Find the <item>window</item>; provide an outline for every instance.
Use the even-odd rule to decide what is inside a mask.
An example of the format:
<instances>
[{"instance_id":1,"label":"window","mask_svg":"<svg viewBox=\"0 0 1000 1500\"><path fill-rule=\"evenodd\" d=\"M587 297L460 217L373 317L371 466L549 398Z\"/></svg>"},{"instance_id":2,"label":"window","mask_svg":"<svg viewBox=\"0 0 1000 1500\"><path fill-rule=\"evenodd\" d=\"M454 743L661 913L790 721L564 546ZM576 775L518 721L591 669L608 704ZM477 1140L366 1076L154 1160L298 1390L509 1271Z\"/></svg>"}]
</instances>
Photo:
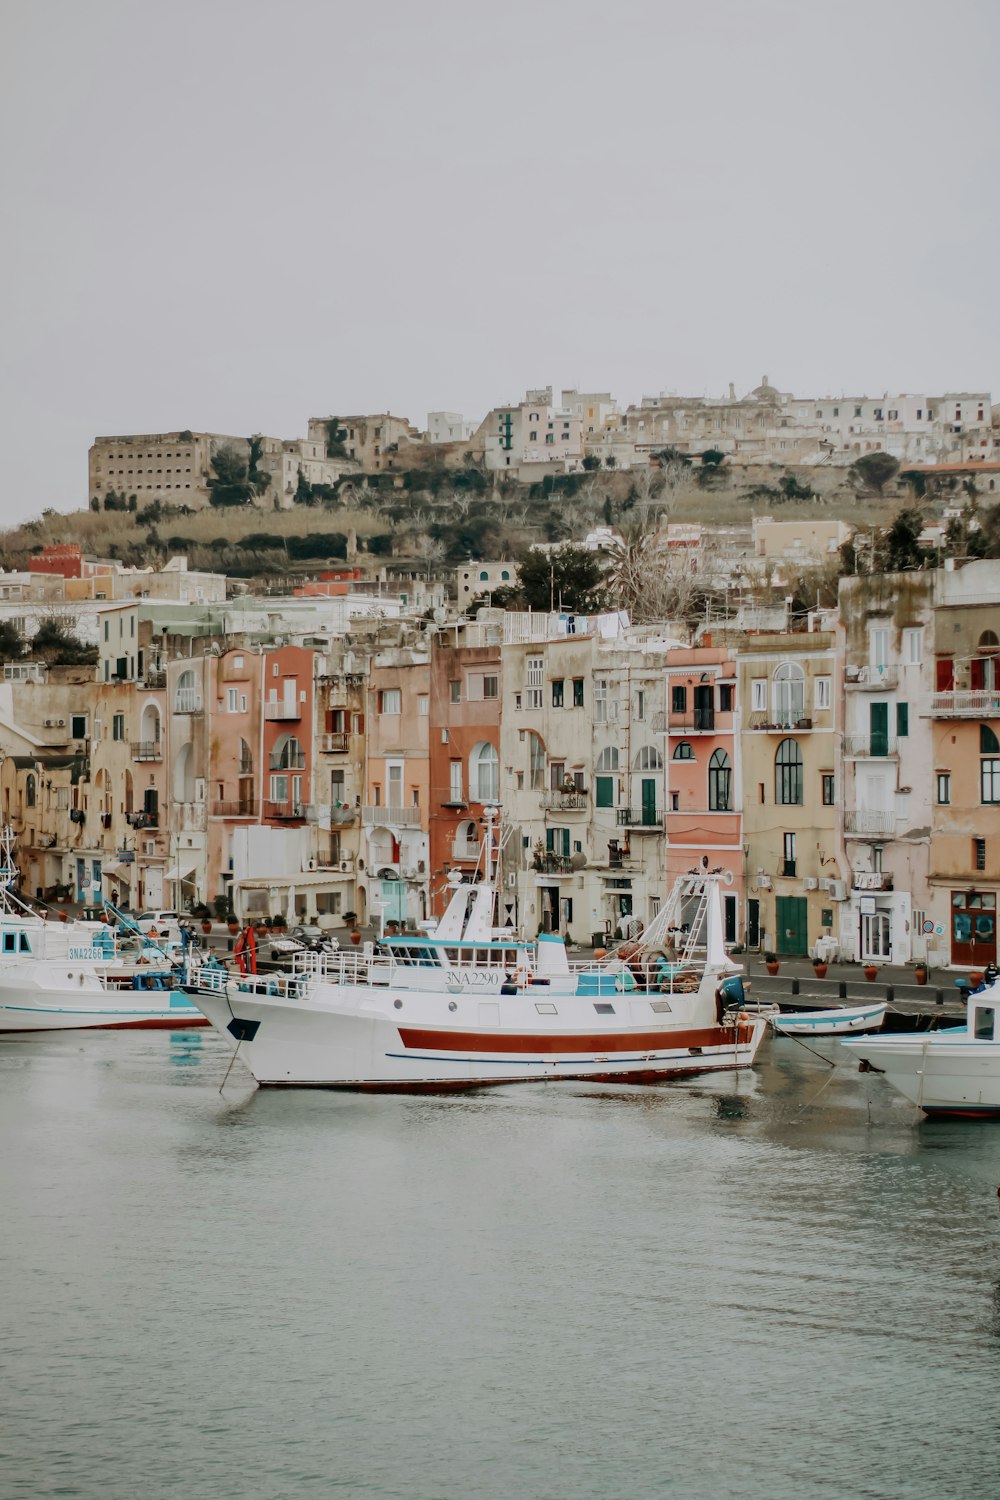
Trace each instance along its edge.
<instances>
[{"instance_id":1,"label":"window","mask_svg":"<svg viewBox=\"0 0 1000 1500\"><path fill-rule=\"evenodd\" d=\"M562 708L564 705L564 679L554 679L551 684L551 700L553 708Z\"/></svg>"},{"instance_id":2,"label":"window","mask_svg":"<svg viewBox=\"0 0 1000 1500\"><path fill-rule=\"evenodd\" d=\"M823 773L821 777L822 789L822 804L826 806L831 806L835 805L835 777L833 773Z\"/></svg>"},{"instance_id":3,"label":"window","mask_svg":"<svg viewBox=\"0 0 1000 1500\"><path fill-rule=\"evenodd\" d=\"M595 779L595 803L598 808L610 808L614 806L614 777L598 775Z\"/></svg>"},{"instance_id":4,"label":"window","mask_svg":"<svg viewBox=\"0 0 1000 1500\"><path fill-rule=\"evenodd\" d=\"M230 687L226 691L226 712L233 713L238 711L239 695L238 689Z\"/></svg>"},{"instance_id":5,"label":"window","mask_svg":"<svg viewBox=\"0 0 1000 1500\"><path fill-rule=\"evenodd\" d=\"M610 717L608 710L608 683L606 678L594 678L594 722L606 722Z\"/></svg>"},{"instance_id":6,"label":"window","mask_svg":"<svg viewBox=\"0 0 1000 1500\"><path fill-rule=\"evenodd\" d=\"M775 670L773 682L773 709L776 722L788 726L796 724L804 717L804 669L797 663L788 662L782 664Z\"/></svg>"},{"instance_id":7,"label":"window","mask_svg":"<svg viewBox=\"0 0 1000 1500\"><path fill-rule=\"evenodd\" d=\"M429 696L426 694L420 694L417 698L417 710L418 716L428 716L429 710ZM360 732L356 724L354 732ZM361 718L357 714L355 718Z\"/></svg>"},{"instance_id":8,"label":"window","mask_svg":"<svg viewBox=\"0 0 1000 1500\"><path fill-rule=\"evenodd\" d=\"M461 681L458 679L449 680L449 701L454 704L461 703Z\"/></svg>"},{"instance_id":9,"label":"window","mask_svg":"<svg viewBox=\"0 0 1000 1500\"><path fill-rule=\"evenodd\" d=\"M731 793L732 777L731 764L727 753L721 749L716 749L710 758L708 776L708 805L710 810L730 811L732 806L732 797Z\"/></svg>"},{"instance_id":10,"label":"window","mask_svg":"<svg viewBox=\"0 0 1000 1500\"><path fill-rule=\"evenodd\" d=\"M954 691L954 660L948 656L936 659L935 672L936 690L941 693Z\"/></svg>"},{"instance_id":11,"label":"window","mask_svg":"<svg viewBox=\"0 0 1000 1500\"><path fill-rule=\"evenodd\" d=\"M936 800L939 805L947 805L951 803L950 788L951 777L949 772L938 772L936 775Z\"/></svg>"},{"instance_id":12,"label":"window","mask_svg":"<svg viewBox=\"0 0 1000 1500\"><path fill-rule=\"evenodd\" d=\"M902 632L902 652L904 665L919 665L922 659L923 633L922 628L905 628Z\"/></svg>"},{"instance_id":13,"label":"window","mask_svg":"<svg viewBox=\"0 0 1000 1500\"><path fill-rule=\"evenodd\" d=\"M28 808L32 808L36 806L36 779L34 775L29 773L26 778L25 785L25 803Z\"/></svg>"},{"instance_id":14,"label":"window","mask_svg":"<svg viewBox=\"0 0 1000 1500\"><path fill-rule=\"evenodd\" d=\"M541 791L544 787L545 755L544 746L539 736L529 731L529 757L530 789Z\"/></svg>"},{"instance_id":15,"label":"window","mask_svg":"<svg viewBox=\"0 0 1000 1500\"><path fill-rule=\"evenodd\" d=\"M549 764L549 785L552 790L561 790L566 774L565 762L552 760Z\"/></svg>"},{"instance_id":16,"label":"window","mask_svg":"<svg viewBox=\"0 0 1000 1500\"><path fill-rule=\"evenodd\" d=\"M794 832L786 832L783 836L783 876L788 877L794 877L796 873L796 836Z\"/></svg>"},{"instance_id":17,"label":"window","mask_svg":"<svg viewBox=\"0 0 1000 1500\"><path fill-rule=\"evenodd\" d=\"M687 698L686 687L682 686L673 686L671 693L671 706L673 714L684 714L686 711L686 704Z\"/></svg>"},{"instance_id":18,"label":"window","mask_svg":"<svg viewBox=\"0 0 1000 1500\"><path fill-rule=\"evenodd\" d=\"M780 805L803 805L803 764L801 750L797 742L792 739L784 739L779 746L775 760L775 800Z\"/></svg>"},{"instance_id":19,"label":"window","mask_svg":"<svg viewBox=\"0 0 1000 1500\"><path fill-rule=\"evenodd\" d=\"M766 712L767 706L767 679L753 679L751 686L751 707L753 712Z\"/></svg>"},{"instance_id":20,"label":"window","mask_svg":"<svg viewBox=\"0 0 1000 1500\"><path fill-rule=\"evenodd\" d=\"M815 678L814 691L814 706L816 710L828 710L831 705L831 680L829 676Z\"/></svg>"},{"instance_id":21,"label":"window","mask_svg":"<svg viewBox=\"0 0 1000 1500\"><path fill-rule=\"evenodd\" d=\"M636 719L641 721L645 719L645 694L644 690L638 690L636 694Z\"/></svg>"},{"instance_id":22,"label":"window","mask_svg":"<svg viewBox=\"0 0 1000 1500\"><path fill-rule=\"evenodd\" d=\"M980 727L980 755L981 801L988 805L1000 804L1000 744L995 733L986 724Z\"/></svg>"},{"instance_id":23,"label":"window","mask_svg":"<svg viewBox=\"0 0 1000 1500\"><path fill-rule=\"evenodd\" d=\"M614 747L606 747L600 754L597 759L595 768L597 772L618 772L620 764L618 748Z\"/></svg>"},{"instance_id":24,"label":"window","mask_svg":"<svg viewBox=\"0 0 1000 1500\"><path fill-rule=\"evenodd\" d=\"M728 683L724 683L719 685L719 711L723 713L732 711L733 707L734 691L733 684Z\"/></svg>"},{"instance_id":25,"label":"window","mask_svg":"<svg viewBox=\"0 0 1000 1500\"><path fill-rule=\"evenodd\" d=\"M453 802L463 802L463 764L461 760L451 760L450 765L449 800Z\"/></svg>"},{"instance_id":26,"label":"window","mask_svg":"<svg viewBox=\"0 0 1000 1500\"><path fill-rule=\"evenodd\" d=\"M986 867L986 842L985 838L977 838L973 838L973 868L978 871L985 871Z\"/></svg>"},{"instance_id":27,"label":"window","mask_svg":"<svg viewBox=\"0 0 1000 1500\"><path fill-rule=\"evenodd\" d=\"M482 679L483 689L483 698L486 700L494 700L498 698L498 676L494 675L484 675Z\"/></svg>"},{"instance_id":28,"label":"window","mask_svg":"<svg viewBox=\"0 0 1000 1500\"><path fill-rule=\"evenodd\" d=\"M112 739L118 741L124 741L125 737L125 717L123 713L117 713L113 715L112 724Z\"/></svg>"},{"instance_id":29,"label":"window","mask_svg":"<svg viewBox=\"0 0 1000 1500\"><path fill-rule=\"evenodd\" d=\"M904 702L897 702L896 707L896 733L898 738L908 737L908 703Z\"/></svg>"},{"instance_id":30,"label":"window","mask_svg":"<svg viewBox=\"0 0 1000 1500\"><path fill-rule=\"evenodd\" d=\"M380 715L391 716L398 716L401 712L401 689L396 688L381 690L378 697L378 707Z\"/></svg>"},{"instance_id":31,"label":"window","mask_svg":"<svg viewBox=\"0 0 1000 1500\"><path fill-rule=\"evenodd\" d=\"M527 683L526 706L530 711L543 708L543 692L544 658L540 657L529 657L526 662L527 674Z\"/></svg>"},{"instance_id":32,"label":"window","mask_svg":"<svg viewBox=\"0 0 1000 1500\"><path fill-rule=\"evenodd\" d=\"M694 760L695 756L690 742L680 740L674 749L672 759L679 761L686 760Z\"/></svg>"},{"instance_id":33,"label":"window","mask_svg":"<svg viewBox=\"0 0 1000 1500\"><path fill-rule=\"evenodd\" d=\"M87 737L87 714L76 714L71 717L71 737L75 739L83 739Z\"/></svg>"},{"instance_id":34,"label":"window","mask_svg":"<svg viewBox=\"0 0 1000 1500\"><path fill-rule=\"evenodd\" d=\"M633 771L642 772L662 769L663 762L659 752L654 746L645 746L640 749L633 760Z\"/></svg>"},{"instance_id":35,"label":"window","mask_svg":"<svg viewBox=\"0 0 1000 1500\"><path fill-rule=\"evenodd\" d=\"M888 662L889 640L889 632L887 628L881 627L875 627L869 631L869 663L877 669L884 669Z\"/></svg>"},{"instance_id":36,"label":"window","mask_svg":"<svg viewBox=\"0 0 1000 1500\"><path fill-rule=\"evenodd\" d=\"M584 697L584 679L573 679L572 685L573 691L573 708L584 707L585 702Z\"/></svg>"}]
</instances>

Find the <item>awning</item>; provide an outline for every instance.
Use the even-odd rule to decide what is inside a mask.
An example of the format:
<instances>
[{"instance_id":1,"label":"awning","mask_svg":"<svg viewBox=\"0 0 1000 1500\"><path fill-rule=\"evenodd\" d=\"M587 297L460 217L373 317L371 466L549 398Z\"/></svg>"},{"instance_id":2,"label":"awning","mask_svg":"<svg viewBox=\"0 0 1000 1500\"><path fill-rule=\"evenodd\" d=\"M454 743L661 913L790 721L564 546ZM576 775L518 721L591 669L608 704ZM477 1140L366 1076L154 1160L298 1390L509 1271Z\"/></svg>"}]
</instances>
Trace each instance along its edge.
<instances>
[{"instance_id":1,"label":"awning","mask_svg":"<svg viewBox=\"0 0 1000 1500\"><path fill-rule=\"evenodd\" d=\"M102 865L102 877L108 876L120 879L128 880L135 867L131 864L123 864L119 862L104 862Z\"/></svg>"},{"instance_id":2,"label":"awning","mask_svg":"<svg viewBox=\"0 0 1000 1500\"><path fill-rule=\"evenodd\" d=\"M334 882L353 878L354 873L353 869L342 870L333 867L322 870L317 870L263 877L249 877L234 882L234 886L245 891L279 889L285 890L292 886L298 890L329 886Z\"/></svg>"},{"instance_id":3,"label":"awning","mask_svg":"<svg viewBox=\"0 0 1000 1500\"><path fill-rule=\"evenodd\" d=\"M195 867L185 869L176 864L175 866L165 872L164 878L171 881L178 881L182 883L188 882L195 873Z\"/></svg>"}]
</instances>

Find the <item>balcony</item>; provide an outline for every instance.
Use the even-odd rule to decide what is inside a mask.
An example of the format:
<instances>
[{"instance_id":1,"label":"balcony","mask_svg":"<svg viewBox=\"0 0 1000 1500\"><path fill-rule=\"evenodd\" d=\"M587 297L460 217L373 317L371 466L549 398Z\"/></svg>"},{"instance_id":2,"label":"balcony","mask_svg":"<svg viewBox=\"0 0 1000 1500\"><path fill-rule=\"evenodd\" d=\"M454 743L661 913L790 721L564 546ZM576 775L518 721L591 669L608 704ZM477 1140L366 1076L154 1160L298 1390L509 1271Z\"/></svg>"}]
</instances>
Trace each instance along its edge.
<instances>
[{"instance_id":1,"label":"balcony","mask_svg":"<svg viewBox=\"0 0 1000 1500\"><path fill-rule=\"evenodd\" d=\"M359 815L358 807L337 803L333 803L330 808L330 822L332 826L348 826L356 822Z\"/></svg>"},{"instance_id":2,"label":"balcony","mask_svg":"<svg viewBox=\"0 0 1000 1500\"><path fill-rule=\"evenodd\" d=\"M149 829L158 827L158 811L138 810L126 813L126 821L133 829Z\"/></svg>"},{"instance_id":3,"label":"balcony","mask_svg":"<svg viewBox=\"0 0 1000 1500\"><path fill-rule=\"evenodd\" d=\"M575 873L570 857L557 854L551 850L543 854L534 856L532 860L532 868L536 873L552 875L567 876Z\"/></svg>"},{"instance_id":4,"label":"balcony","mask_svg":"<svg viewBox=\"0 0 1000 1500\"><path fill-rule=\"evenodd\" d=\"M858 870L853 870L851 884L852 890L860 892L888 892L894 889L893 877L891 873L878 871Z\"/></svg>"},{"instance_id":5,"label":"balcony","mask_svg":"<svg viewBox=\"0 0 1000 1500\"><path fill-rule=\"evenodd\" d=\"M199 715L203 713L203 703L200 693L195 689L178 689L174 696L173 709L174 713L180 715Z\"/></svg>"},{"instance_id":6,"label":"balcony","mask_svg":"<svg viewBox=\"0 0 1000 1500\"><path fill-rule=\"evenodd\" d=\"M387 827L398 826L419 827L421 823L421 808L413 806L389 806L374 804L366 804L362 810L362 821L365 826L383 826Z\"/></svg>"},{"instance_id":7,"label":"balcony","mask_svg":"<svg viewBox=\"0 0 1000 1500\"><path fill-rule=\"evenodd\" d=\"M330 732L322 735L320 742L320 749L325 753L344 754L348 752L350 735L346 732Z\"/></svg>"},{"instance_id":8,"label":"balcony","mask_svg":"<svg viewBox=\"0 0 1000 1500\"><path fill-rule=\"evenodd\" d=\"M662 830L664 826L664 816L662 811L646 809L617 808L616 813L616 822L617 826L640 831L648 831L652 832Z\"/></svg>"},{"instance_id":9,"label":"balcony","mask_svg":"<svg viewBox=\"0 0 1000 1500\"><path fill-rule=\"evenodd\" d=\"M799 732L812 729L812 717L802 717L797 719L771 714L766 710L754 710L749 714L748 729L765 732L786 734L792 732Z\"/></svg>"},{"instance_id":10,"label":"balcony","mask_svg":"<svg viewBox=\"0 0 1000 1500\"><path fill-rule=\"evenodd\" d=\"M452 842L451 851L451 858L460 861L478 861L482 845L474 841L457 839Z\"/></svg>"},{"instance_id":11,"label":"balcony","mask_svg":"<svg viewBox=\"0 0 1000 1500\"><path fill-rule=\"evenodd\" d=\"M853 734L844 736L844 756L850 759L895 758L899 755L897 741L894 736L884 735Z\"/></svg>"},{"instance_id":12,"label":"balcony","mask_svg":"<svg viewBox=\"0 0 1000 1500\"><path fill-rule=\"evenodd\" d=\"M557 790L544 791L541 798L542 809L546 811L569 812L589 811L590 801L589 796L582 788L572 792Z\"/></svg>"},{"instance_id":13,"label":"balcony","mask_svg":"<svg viewBox=\"0 0 1000 1500\"><path fill-rule=\"evenodd\" d=\"M149 690L165 689L166 685L166 671L157 669L148 671L144 674L141 674L141 681L145 688Z\"/></svg>"},{"instance_id":14,"label":"balcony","mask_svg":"<svg viewBox=\"0 0 1000 1500\"><path fill-rule=\"evenodd\" d=\"M131 753L133 761L160 761L163 757L162 745L160 741L141 741L131 743Z\"/></svg>"},{"instance_id":15,"label":"balcony","mask_svg":"<svg viewBox=\"0 0 1000 1500\"><path fill-rule=\"evenodd\" d=\"M301 771L305 769L306 759L304 751L291 752L286 749L281 751L272 752L269 758L269 767L271 771Z\"/></svg>"},{"instance_id":16,"label":"balcony","mask_svg":"<svg viewBox=\"0 0 1000 1500\"><path fill-rule=\"evenodd\" d=\"M278 821L303 821L306 816L306 804L300 801L287 800L283 801L263 801L262 806L262 813L264 818Z\"/></svg>"},{"instance_id":17,"label":"balcony","mask_svg":"<svg viewBox=\"0 0 1000 1500\"><path fill-rule=\"evenodd\" d=\"M866 665L857 670L856 676L850 676L851 669L847 668L846 689L875 690L893 690L899 685L900 671L898 665Z\"/></svg>"},{"instance_id":18,"label":"balcony","mask_svg":"<svg viewBox=\"0 0 1000 1500\"><path fill-rule=\"evenodd\" d=\"M846 836L861 838L892 838L895 832L895 812L861 810L847 810L844 816L844 828Z\"/></svg>"},{"instance_id":19,"label":"balcony","mask_svg":"<svg viewBox=\"0 0 1000 1500\"><path fill-rule=\"evenodd\" d=\"M211 817L244 818L256 816L257 805L254 798L234 800L215 800L211 805Z\"/></svg>"},{"instance_id":20,"label":"balcony","mask_svg":"<svg viewBox=\"0 0 1000 1500\"><path fill-rule=\"evenodd\" d=\"M933 694L931 713L934 717L981 718L1000 718L1000 689L988 689L972 691L955 691Z\"/></svg>"},{"instance_id":21,"label":"balcony","mask_svg":"<svg viewBox=\"0 0 1000 1500\"><path fill-rule=\"evenodd\" d=\"M264 720L293 721L300 719L302 715L302 709L299 703L286 700L279 701L273 700L264 702Z\"/></svg>"}]
</instances>

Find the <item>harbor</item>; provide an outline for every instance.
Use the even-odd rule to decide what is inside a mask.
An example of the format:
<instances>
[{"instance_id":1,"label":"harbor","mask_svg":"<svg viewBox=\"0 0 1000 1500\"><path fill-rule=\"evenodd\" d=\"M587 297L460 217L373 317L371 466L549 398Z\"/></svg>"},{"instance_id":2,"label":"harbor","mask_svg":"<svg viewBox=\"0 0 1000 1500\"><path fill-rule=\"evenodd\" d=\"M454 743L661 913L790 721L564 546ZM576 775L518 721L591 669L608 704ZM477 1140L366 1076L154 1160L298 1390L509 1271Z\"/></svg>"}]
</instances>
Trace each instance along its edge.
<instances>
[{"instance_id":1,"label":"harbor","mask_svg":"<svg viewBox=\"0 0 1000 1500\"><path fill-rule=\"evenodd\" d=\"M655 1085L532 1084L443 1097L260 1091L236 1068L219 1094L231 1055L222 1038L205 1031L12 1035L0 1040L0 1170L7 1305L0 1355L8 1371L2 1487L10 1497L180 1495L196 1500L337 1494L430 1500L523 1495L594 1500L659 1493L695 1500L826 1500L830 1495L934 1497L959 1487L968 1500L993 1497L1000 1440L994 1423L968 1423L969 1412L992 1409L1000 1354L996 1128L930 1121L826 1040L814 1057L794 1041L767 1037L753 1069Z\"/></svg>"}]
</instances>

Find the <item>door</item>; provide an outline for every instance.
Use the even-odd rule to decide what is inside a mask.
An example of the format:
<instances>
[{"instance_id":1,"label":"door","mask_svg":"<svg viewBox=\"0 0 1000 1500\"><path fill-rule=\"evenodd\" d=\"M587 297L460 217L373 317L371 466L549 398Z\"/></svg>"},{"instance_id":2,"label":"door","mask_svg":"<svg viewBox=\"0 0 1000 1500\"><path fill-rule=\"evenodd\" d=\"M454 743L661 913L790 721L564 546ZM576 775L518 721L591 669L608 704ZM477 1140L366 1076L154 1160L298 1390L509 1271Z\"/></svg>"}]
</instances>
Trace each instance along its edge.
<instances>
[{"instance_id":1,"label":"door","mask_svg":"<svg viewBox=\"0 0 1000 1500\"><path fill-rule=\"evenodd\" d=\"M144 874L144 884L143 905L146 910L161 908L164 902L163 887L163 871L161 867L147 867Z\"/></svg>"},{"instance_id":2,"label":"door","mask_svg":"<svg viewBox=\"0 0 1000 1500\"><path fill-rule=\"evenodd\" d=\"M996 931L996 893L959 891L952 893L952 918L951 959L953 963L978 968L995 961L997 952Z\"/></svg>"},{"instance_id":3,"label":"door","mask_svg":"<svg viewBox=\"0 0 1000 1500\"><path fill-rule=\"evenodd\" d=\"M711 685L694 687L694 729L699 730L714 730L714 687Z\"/></svg>"},{"instance_id":4,"label":"door","mask_svg":"<svg viewBox=\"0 0 1000 1500\"><path fill-rule=\"evenodd\" d=\"M731 893L723 896L724 908L724 938L727 946L734 945L737 941L737 897Z\"/></svg>"},{"instance_id":5,"label":"door","mask_svg":"<svg viewBox=\"0 0 1000 1500\"><path fill-rule=\"evenodd\" d=\"M748 948L757 949L760 945L760 903L758 898L749 898L747 905L747 936L746 940Z\"/></svg>"},{"instance_id":6,"label":"door","mask_svg":"<svg viewBox=\"0 0 1000 1500\"><path fill-rule=\"evenodd\" d=\"M650 826L656 826L656 778L643 778L641 785L641 820L643 825Z\"/></svg>"},{"instance_id":7,"label":"door","mask_svg":"<svg viewBox=\"0 0 1000 1500\"><path fill-rule=\"evenodd\" d=\"M778 954L787 956L807 954L807 945L808 923L807 919L808 905L806 898L800 897L778 897L776 901L776 950Z\"/></svg>"},{"instance_id":8,"label":"door","mask_svg":"<svg viewBox=\"0 0 1000 1500\"><path fill-rule=\"evenodd\" d=\"M876 911L875 913L862 916L861 952L863 961L873 960L886 962L891 960L892 935L891 926L891 913L887 911Z\"/></svg>"},{"instance_id":9,"label":"door","mask_svg":"<svg viewBox=\"0 0 1000 1500\"><path fill-rule=\"evenodd\" d=\"M888 726L888 703L870 703L870 752L872 756L887 756L889 751Z\"/></svg>"},{"instance_id":10,"label":"door","mask_svg":"<svg viewBox=\"0 0 1000 1500\"><path fill-rule=\"evenodd\" d=\"M383 914L385 921L394 920L401 923L405 922L406 912L406 887L404 882L383 879L380 883L380 897L383 908Z\"/></svg>"}]
</instances>

